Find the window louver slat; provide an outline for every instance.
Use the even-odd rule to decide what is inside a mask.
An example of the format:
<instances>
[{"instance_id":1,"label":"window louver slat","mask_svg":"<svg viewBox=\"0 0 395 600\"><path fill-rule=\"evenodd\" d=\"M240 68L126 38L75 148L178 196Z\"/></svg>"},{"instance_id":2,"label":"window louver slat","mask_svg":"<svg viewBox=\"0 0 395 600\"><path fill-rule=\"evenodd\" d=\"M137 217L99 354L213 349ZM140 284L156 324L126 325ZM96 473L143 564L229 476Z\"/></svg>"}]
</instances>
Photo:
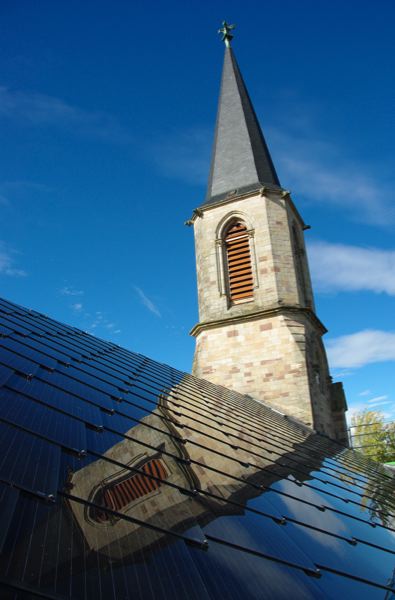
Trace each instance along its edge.
<instances>
[{"instance_id":1,"label":"window louver slat","mask_svg":"<svg viewBox=\"0 0 395 600\"><path fill-rule=\"evenodd\" d=\"M240 291L240 288L245 289L245 290L250 289L250 285L249 281L244 280L244 281L235 282L232 284L232 288L236 291Z\"/></svg>"},{"instance_id":2,"label":"window louver slat","mask_svg":"<svg viewBox=\"0 0 395 600\"><path fill-rule=\"evenodd\" d=\"M232 280L232 285L233 283L235 287L239 287L247 285L249 285L248 279L244 278L243 279L239 278Z\"/></svg>"},{"instance_id":3,"label":"window louver slat","mask_svg":"<svg viewBox=\"0 0 395 600\"><path fill-rule=\"evenodd\" d=\"M234 301L243 299L253 297L253 281L249 240L246 228L244 224L237 222L229 229L225 238L225 242L227 261L230 300Z\"/></svg>"},{"instance_id":4,"label":"window louver slat","mask_svg":"<svg viewBox=\"0 0 395 600\"><path fill-rule=\"evenodd\" d=\"M135 500L159 488L161 484L160 480L146 478L143 474L137 473L122 481L106 488L104 491L104 505L113 510L120 510ZM167 472L163 465L159 459L153 459L142 466L142 472L163 479L167 479ZM108 515L104 512L99 516L102 521L108 520Z\"/></svg>"},{"instance_id":5,"label":"window louver slat","mask_svg":"<svg viewBox=\"0 0 395 600\"><path fill-rule=\"evenodd\" d=\"M233 301L243 299L249 298L253 295L249 292L247 293L233 294L232 299Z\"/></svg>"},{"instance_id":6,"label":"window louver slat","mask_svg":"<svg viewBox=\"0 0 395 600\"><path fill-rule=\"evenodd\" d=\"M249 262L249 258L250 258L249 252L244 252L241 254L236 255L238 256L229 256L228 259L228 264L232 264L236 265L247 261Z\"/></svg>"},{"instance_id":7,"label":"window louver slat","mask_svg":"<svg viewBox=\"0 0 395 600\"><path fill-rule=\"evenodd\" d=\"M243 266L241 266L241 267L234 270L234 272L230 278L230 279L234 280L237 278L243 277L246 276L251 277L252 273L250 268L243 268Z\"/></svg>"}]
</instances>

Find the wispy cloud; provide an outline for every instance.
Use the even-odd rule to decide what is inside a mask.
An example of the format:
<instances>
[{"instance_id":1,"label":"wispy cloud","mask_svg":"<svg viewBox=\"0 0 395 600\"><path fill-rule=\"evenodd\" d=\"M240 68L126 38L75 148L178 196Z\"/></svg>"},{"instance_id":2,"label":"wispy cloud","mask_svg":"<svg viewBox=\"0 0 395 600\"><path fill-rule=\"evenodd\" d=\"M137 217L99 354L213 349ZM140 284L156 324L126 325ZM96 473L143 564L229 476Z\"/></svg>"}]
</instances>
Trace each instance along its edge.
<instances>
[{"instance_id":1,"label":"wispy cloud","mask_svg":"<svg viewBox=\"0 0 395 600\"><path fill-rule=\"evenodd\" d=\"M350 427L352 424L352 420L353 416L365 411L373 411L379 413L384 419L389 420L393 420L395 417L395 410L393 401L389 400L385 403L385 407L381 405L376 406L371 404L357 403L350 406L346 414L347 421ZM390 404L392 406L387 406Z\"/></svg>"},{"instance_id":2,"label":"wispy cloud","mask_svg":"<svg viewBox=\"0 0 395 600\"><path fill-rule=\"evenodd\" d=\"M349 369L340 369L340 370L332 372L332 376L336 379L342 379L349 376L353 375L353 371Z\"/></svg>"},{"instance_id":3,"label":"wispy cloud","mask_svg":"<svg viewBox=\"0 0 395 600\"><path fill-rule=\"evenodd\" d=\"M200 127L196 127L188 130L172 133L167 136L162 136L153 144L148 147L148 152L151 156L160 172L167 177L179 179L188 183L204 185L207 180L209 168L210 150L212 142L212 132L208 128Z\"/></svg>"},{"instance_id":4,"label":"wispy cloud","mask_svg":"<svg viewBox=\"0 0 395 600\"><path fill-rule=\"evenodd\" d=\"M347 156L334 144L321 141L318 130L311 122L306 122L302 132L299 127L304 115L297 114L298 127L287 121L283 130L272 128L268 129L268 138L282 180L295 194L297 198L303 197L307 201L334 207L341 207L342 213L348 215L350 219L386 227L395 224L395 208L391 200L394 183L392 171L376 173L365 164ZM148 151L159 169L165 176L180 179L189 183L203 185L207 182L213 133L211 127L197 126L186 130L171 133L158 139L155 143L148 147Z\"/></svg>"},{"instance_id":5,"label":"wispy cloud","mask_svg":"<svg viewBox=\"0 0 395 600\"><path fill-rule=\"evenodd\" d=\"M368 403L374 403L378 402L385 401L388 399L388 395L380 395L382 396L378 396L371 399L367 400Z\"/></svg>"},{"instance_id":6,"label":"wispy cloud","mask_svg":"<svg viewBox=\"0 0 395 600\"><path fill-rule=\"evenodd\" d=\"M77 312L81 312L83 308L83 304L81 303L75 303L71 305L71 307L72 309Z\"/></svg>"},{"instance_id":7,"label":"wispy cloud","mask_svg":"<svg viewBox=\"0 0 395 600\"><path fill-rule=\"evenodd\" d=\"M379 407L388 406L390 403L392 406L393 402L391 400L387 400L387 401L376 402L369 404L370 409L371 408L375 408Z\"/></svg>"},{"instance_id":8,"label":"wispy cloud","mask_svg":"<svg viewBox=\"0 0 395 600\"><path fill-rule=\"evenodd\" d=\"M343 212L347 212L351 219L372 224L386 227L395 223L395 208L392 201L392 191L394 183L392 173L369 174L367 164L359 164L355 161L341 155L339 148L328 143L323 143L312 134L310 138L299 134L295 135L287 132L272 129L269 134L275 150L274 155L281 174L281 178L291 190L310 201L341 207Z\"/></svg>"},{"instance_id":9,"label":"wispy cloud","mask_svg":"<svg viewBox=\"0 0 395 600\"><path fill-rule=\"evenodd\" d=\"M369 409L374 408L391 405L393 404L392 400L390 400L388 395L380 395L367 400L368 407Z\"/></svg>"},{"instance_id":10,"label":"wispy cloud","mask_svg":"<svg viewBox=\"0 0 395 600\"><path fill-rule=\"evenodd\" d=\"M372 363L391 361L395 361L395 333L377 330L365 330L353 334L342 336L328 341L327 345L329 362L332 368L338 367L343 368L357 368Z\"/></svg>"},{"instance_id":11,"label":"wispy cloud","mask_svg":"<svg viewBox=\"0 0 395 600\"><path fill-rule=\"evenodd\" d=\"M14 277L23 277L27 275L25 271L15 266L15 254L17 254L15 251L7 247L5 243L0 241L0 275L4 275Z\"/></svg>"},{"instance_id":12,"label":"wispy cloud","mask_svg":"<svg viewBox=\"0 0 395 600\"><path fill-rule=\"evenodd\" d=\"M130 136L120 125L115 117L104 112L86 110L70 104L59 98L30 91L15 90L5 86L0 86L0 118L14 119L21 123L42 127L47 126L60 128L77 135L88 135L114 142L130 142Z\"/></svg>"},{"instance_id":13,"label":"wispy cloud","mask_svg":"<svg viewBox=\"0 0 395 600\"><path fill-rule=\"evenodd\" d=\"M35 194L52 191L50 187L44 184L30 181L18 180L16 181L4 181L0 182L0 205L9 206L15 198L32 197L32 193ZM0 112L1 114L1 107Z\"/></svg>"},{"instance_id":14,"label":"wispy cloud","mask_svg":"<svg viewBox=\"0 0 395 600\"><path fill-rule=\"evenodd\" d=\"M336 244L320 241L309 243L308 249L313 281L321 291L360 291L364 290L395 295L395 251L372 248L365 248L342 244Z\"/></svg>"},{"instance_id":15,"label":"wispy cloud","mask_svg":"<svg viewBox=\"0 0 395 600\"><path fill-rule=\"evenodd\" d=\"M395 416L395 404L386 393L382 395L373 397L363 402L360 401L356 402L349 398L349 409L346 415L348 423L351 425L351 420L354 415L364 411L373 411L381 413L384 419L393 419ZM371 395L371 390L368 389L358 394L358 397Z\"/></svg>"},{"instance_id":16,"label":"wispy cloud","mask_svg":"<svg viewBox=\"0 0 395 600\"><path fill-rule=\"evenodd\" d=\"M161 317L161 314L159 310L156 306L146 295L140 287L134 286L134 288L141 302L147 309L158 317Z\"/></svg>"},{"instance_id":17,"label":"wispy cloud","mask_svg":"<svg viewBox=\"0 0 395 600\"><path fill-rule=\"evenodd\" d=\"M59 293L62 295L67 296L79 296L84 295L84 291L73 288L75 287L69 286L64 286L64 287L60 289Z\"/></svg>"},{"instance_id":18,"label":"wispy cloud","mask_svg":"<svg viewBox=\"0 0 395 600\"><path fill-rule=\"evenodd\" d=\"M94 313L93 320L91 314L87 312L84 313L84 317L90 320L88 327L88 331L92 333L100 330L109 332L113 334L117 334L121 333L121 329L117 328L117 324L106 317L102 311L97 311Z\"/></svg>"},{"instance_id":19,"label":"wispy cloud","mask_svg":"<svg viewBox=\"0 0 395 600\"><path fill-rule=\"evenodd\" d=\"M78 326L90 333L99 334L106 336L112 334L117 334L121 333L121 330L115 322L111 320L101 311L90 312L81 301L68 305L73 314L73 317L76 321ZM71 287L66 287L61 290L66 297L82 295L85 293L80 290L76 290Z\"/></svg>"},{"instance_id":20,"label":"wispy cloud","mask_svg":"<svg viewBox=\"0 0 395 600\"><path fill-rule=\"evenodd\" d=\"M351 427L352 425L353 417L367 410L373 410L372 408L367 405L363 403L356 403L351 406L349 406L347 411L346 414L346 419L348 423L348 426Z\"/></svg>"}]
</instances>

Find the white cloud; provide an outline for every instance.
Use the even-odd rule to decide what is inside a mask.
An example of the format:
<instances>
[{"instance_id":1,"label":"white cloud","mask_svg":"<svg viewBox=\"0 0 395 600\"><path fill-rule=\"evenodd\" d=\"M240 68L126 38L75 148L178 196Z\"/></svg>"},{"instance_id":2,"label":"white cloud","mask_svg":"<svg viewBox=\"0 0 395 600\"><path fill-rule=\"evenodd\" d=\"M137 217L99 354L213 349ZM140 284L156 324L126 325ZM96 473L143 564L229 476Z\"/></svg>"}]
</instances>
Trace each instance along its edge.
<instances>
[{"instance_id":1,"label":"white cloud","mask_svg":"<svg viewBox=\"0 0 395 600\"><path fill-rule=\"evenodd\" d=\"M147 309L158 317L161 317L161 314L159 310L156 306L145 294L139 287L135 286L134 287L134 288L139 297L139 298L142 303Z\"/></svg>"},{"instance_id":2,"label":"white cloud","mask_svg":"<svg viewBox=\"0 0 395 600\"><path fill-rule=\"evenodd\" d=\"M99 111L90 111L71 105L59 98L42 94L36 92L13 90L5 86L0 86L0 118L11 118L35 126L53 126L64 129L78 135L82 134L117 142L130 142L130 136L122 129L117 121L112 115Z\"/></svg>"},{"instance_id":3,"label":"white cloud","mask_svg":"<svg viewBox=\"0 0 395 600\"><path fill-rule=\"evenodd\" d=\"M390 404L393 404L391 400L386 400L388 401L375 402L370 404L369 407L370 408L374 408L379 407Z\"/></svg>"},{"instance_id":4,"label":"white cloud","mask_svg":"<svg viewBox=\"0 0 395 600\"><path fill-rule=\"evenodd\" d=\"M108 332L117 334L122 332L118 327L116 323L108 319L102 311L95 311L94 313L93 322L91 319L91 314L87 312L80 310L80 316L82 311L83 318L91 320L87 326L89 332L98 331ZM76 304L80 306L82 310L82 304Z\"/></svg>"},{"instance_id":5,"label":"white cloud","mask_svg":"<svg viewBox=\"0 0 395 600\"><path fill-rule=\"evenodd\" d=\"M353 371L348 369L341 369L337 371L332 373L332 374L335 379L342 379L349 376L353 375Z\"/></svg>"},{"instance_id":6,"label":"white cloud","mask_svg":"<svg viewBox=\"0 0 395 600\"><path fill-rule=\"evenodd\" d=\"M14 259L15 251L10 250L3 242L0 242L0 275L4 275L14 277L23 277L28 274L23 270L18 268L14 265L15 261Z\"/></svg>"},{"instance_id":7,"label":"white cloud","mask_svg":"<svg viewBox=\"0 0 395 600\"><path fill-rule=\"evenodd\" d=\"M371 363L390 361L395 361L395 333L377 330L365 330L352 334L339 337L328 341L327 346L329 362L332 368L338 367L343 368L361 367Z\"/></svg>"},{"instance_id":8,"label":"white cloud","mask_svg":"<svg viewBox=\"0 0 395 600\"><path fill-rule=\"evenodd\" d=\"M355 220L381 226L388 226L395 223L395 209L392 202L392 190L393 186L392 173L387 174L381 173L375 175L369 174L366 164L357 164L341 154L338 148L328 143L324 143L314 137L314 131L309 139L302 135L292 135L287 132L271 129L270 134L270 139L275 150L275 162L279 169L282 181L286 181L288 186L297 194L301 194L308 200L317 203L341 207L343 212L347 211L350 217Z\"/></svg>"},{"instance_id":9,"label":"white cloud","mask_svg":"<svg viewBox=\"0 0 395 600\"><path fill-rule=\"evenodd\" d=\"M75 303L71 305L72 309L78 312L82 311L83 307L82 303Z\"/></svg>"},{"instance_id":10,"label":"white cloud","mask_svg":"<svg viewBox=\"0 0 395 600\"><path fill-rule=\"evenodd\" d=\"M71 286L65 286L60 290L60 294L62 295L69 296L80 296L84 294L85 293L81 290L76 289Z\"/></svg>"},{"instance_id":11,"label":"white cloud","mask_svg":"<svg viewBox=\"0 0 395 600\"><path fill-rule=\"evenodd\" d=\"M352 424L352 418L353 416L365 411L373 411L381 414L382 417L386 420L393 420L395 417L395 412L394 403L390 400L385 402L386 409L382 410L382 406L380 403L377 407L373 404L359 403L349 406L349 409L346 414L347 421L349 426L353 425ZM388 403L392 405L391 407L388 407Z\"/></svg>"},{"instance_id":12,"label":"white cloud","mask_svg":"<svg viewBox=\"0 0 395 600\"><path fill-rule=\"evenodd\" d=\"M281 181L295 193L296 202L301 195L306 201L341 208L342 213L357 221L387 227L395 223L395 208L392 201L393 179L392 171L375 173L370 166L342 155L337 145L320 141L317 135L317 127L311 123L306 111L297 115L296 123L282 120L283 129L268 128L268 138ZM187 130L174 132L162 137L148 147L148 151L162 173L166 176L176 178L195 184L205 185L208 179L213 133L211 128L197 125ZM304 125L303 130L299 129L302 121Z\"/></svg>"},{"instance_id":13,"label":"white cloud","mask_svg":"<svg viewBox=\"0 0 395 600\"><path fill-rule=\"evenodd\" d=\"M309 258L312 274L312 278L318 289L325 291L360 291L364 290L395 295L395 251L361 247L342 244L337 244L320 241L315 241L308 245Z\"/></svg>"},{"instance_id":14,"label":"white cloud","mask_svg":"<svg viewBox=\"0 0 395 600\"><path fill-rule=\"evenodd\" d=\"M353 416L358 414L370 408L365 405L367 404L359 403L351 406L349 405L348 409L346 413L346 418L348 423L348 427L352 425L352 420Z\"/></svg>"},{"instance_id":15,"label":"white cloud","mask_svg":"<svg viewBox=\"0 0 395 600\"><path fill-rule=\"evenodd\" d=\"M381 407L385 406L392 405L394 404L392 400L390 400L388 395L381 395L367 400L367 408L370 410L379 407L381 411Z\"/></svg>"},{"instance_id":16,"label":"white cloud","mask_svg":"<svg viewBox=\"0 0 395 600\"><path fill-rule=\"evenodd\" d=\"M371 390L369 389L365 389L367 390L364 390L357 395L361 396L366 396L371 394Z\"/></svg>"},{"instance_id":17,"label":"white cloud","mask_svg":"<svg viewBox=\"0 0 395 600\"><path fill-rule=\"evenodd\" d=\"M378 396L371 399L367 400L368 403L374 403L389 399L387 395L380 395L382 396Z\"/></svg>"}]
</instances>

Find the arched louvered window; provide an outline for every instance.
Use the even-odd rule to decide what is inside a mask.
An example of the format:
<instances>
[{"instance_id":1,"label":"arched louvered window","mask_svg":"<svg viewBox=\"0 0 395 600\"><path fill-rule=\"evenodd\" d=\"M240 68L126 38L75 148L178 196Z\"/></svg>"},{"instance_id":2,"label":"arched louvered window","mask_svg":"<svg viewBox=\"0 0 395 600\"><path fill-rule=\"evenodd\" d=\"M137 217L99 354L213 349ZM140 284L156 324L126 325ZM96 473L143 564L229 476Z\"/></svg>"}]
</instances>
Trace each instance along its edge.
<instances>
[{"instance_id":1,"label":"arched louvered window","mask_svg":"<svg viewBox=\"0 0 395 600\"><path fill-rule=\"evenodd\" d=\"M115 511L120 511L136 500L145 496L158 489L161 485L161 481L168 479L168 473L162 461L157 457L149 460L140 467L140 472L133 474L129 473L125 476L99 489L96 493L93 500L95 503ZM105 522L110 520L110 514L96 507L92 512L93 519L98 522Z\"/></svg>"},{"instance_id":2,"label":"arched louvered window","mask_svg":"<svg viewBox=\"0 0 395 600\"><path fill-rule=\"evenodd\" d=\"M253 297L254 282L253 278L249 236L245 225L242 221L237 221L232 223L226 231L224 237L226 257L229 298L231 302L235 302Z\"/></svg>"}]
</instances>

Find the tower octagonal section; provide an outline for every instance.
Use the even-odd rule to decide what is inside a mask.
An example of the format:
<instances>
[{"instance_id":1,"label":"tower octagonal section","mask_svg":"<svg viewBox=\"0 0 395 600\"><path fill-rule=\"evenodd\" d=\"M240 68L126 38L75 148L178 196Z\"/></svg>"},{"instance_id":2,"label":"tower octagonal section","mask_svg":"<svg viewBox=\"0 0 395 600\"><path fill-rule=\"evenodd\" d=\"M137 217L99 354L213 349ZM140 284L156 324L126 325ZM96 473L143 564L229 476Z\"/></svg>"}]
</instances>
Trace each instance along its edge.
<instances>
[{"instance_id":1,"label":"tower octagonal section","mask_svg":"<svg viewBox=\"0 0 395 600\"><path fill-rule=\"evenodd\" d=\"M284 413L289 414L331 437L336 437L331 408L331 381L321 337L325 330L313 311L312 292L304 247L296 246L295 231L301 245L304 225L289 196L275 191L267 191L221 203L204 210L194 223L199 303L199 322L191 332L197 338L193 369L194 375L231 388L265 402ZM245 237L248 236L248 255L252 277L252 293L244 297L234 299L229 282L229 260L227 250L227 232L236 230L234 240L244 240L239 246L245 247ZM242 235L238 236L235 224L242 225Z\"/></svg>"}]
</instances>

